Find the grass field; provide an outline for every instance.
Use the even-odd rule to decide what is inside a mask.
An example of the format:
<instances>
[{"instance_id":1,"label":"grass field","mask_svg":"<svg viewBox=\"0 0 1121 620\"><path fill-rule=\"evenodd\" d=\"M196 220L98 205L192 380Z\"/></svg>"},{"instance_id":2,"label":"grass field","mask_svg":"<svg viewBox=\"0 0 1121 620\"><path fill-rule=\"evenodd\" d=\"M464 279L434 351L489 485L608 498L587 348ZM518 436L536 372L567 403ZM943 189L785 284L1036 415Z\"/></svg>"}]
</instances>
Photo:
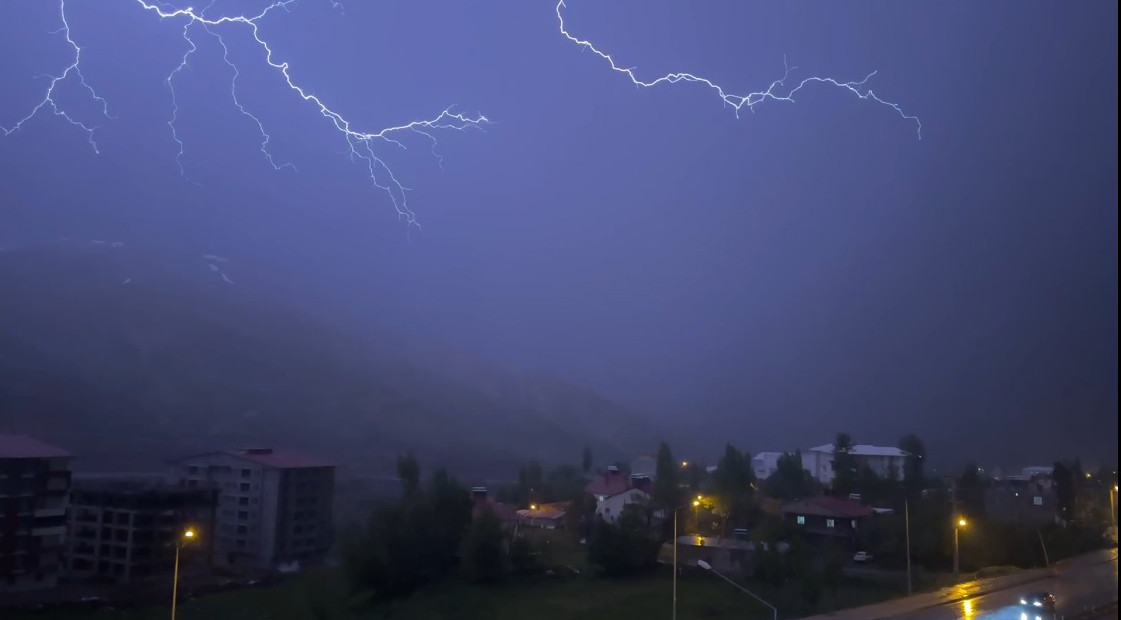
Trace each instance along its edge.
<instances>
[{"instance_id":1,"label":"grass field","mask_svg":"<svg viewBox=\"0 0 1121 620\"><path fill-rule=\"evenodd\" d=\"M610 581L581 576L563 580L514 583L491 587L473 587L451 582L422 591L407 599L390 604L373 606L347 604L344 575L334 570L306 574L274 586L215 594L179 604L179 620L380 620L384 619L405 620L623 620L667 617L672 604L672 573L666 569L648 576L628 580ZM678 584L678 619L683 620L715 620L771 617L769 611L738 590L706 573L683 575ZM52 613L12 616L10 620L151 620L168 618L169 606L137 610L106 610L89 613ZM894 595L892 591L853 584L841 589L835 602L826 592L820 611L880 601ZM797 601L797 592L780 593L760 591L761 595L789 601ZM794 617L813 611L784 605L782 617Z\"/></svg>"}]
</instances>

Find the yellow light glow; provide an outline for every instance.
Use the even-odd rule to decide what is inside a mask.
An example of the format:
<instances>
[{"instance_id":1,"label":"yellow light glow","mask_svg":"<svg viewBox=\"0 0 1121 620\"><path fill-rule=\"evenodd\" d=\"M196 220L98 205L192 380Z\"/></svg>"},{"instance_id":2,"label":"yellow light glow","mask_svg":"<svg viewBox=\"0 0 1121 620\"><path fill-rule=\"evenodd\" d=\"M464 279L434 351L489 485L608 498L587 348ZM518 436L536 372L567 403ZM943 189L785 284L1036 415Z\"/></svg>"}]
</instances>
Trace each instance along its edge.
<instances>
[{"instance_id":1,"label":"yellow light glow","mask_svg":"<svg viewBox=\"0 0 1121 620\"><path fill-rule=\"evenodd\" d=\"M688 466L688 461L682 461L681 466L684 468Z\"/></svg>"},{"instance_id":2,"label":"yellow light glow","mask_svg":"<svg viewBox=\"0 0 1121 620\"><path fill-rule=\"evenodd\" d=\"M958 521L958 526L960 527L964 527L968 524L964 518L960 518Z\"/></svg>"},{"instance_id":3,"label":"yellow light glow","mask_svg":"<svg viewBox=\"0 0 1121 620\"><path fill-rule=\"evenodd\" d=\"M531 504L530 507L531 510L537 510L537 505L535 504Z\"/></svg>"},{"instance_id":4,"label":"yellow light glow","mask_svg":"<svg viewBox=\"0 0 1121 620\"><path fill-rule=\"evenodd\" d=\"M966 618L972 618L974 614L973 604L971 600L968 599L963 602L963 616Z\"/></svg>"},{"instance_id":5,"label":"yellow light glow","mask_svg":"<svg viewBox=\"0 0 1121 620\"><path fill-rule=\"evenodd\" d=\"M187 539L191 539L195 537L195 531L192 529L188 528L188 529L184 531L183 536Z\"/></svg>"},{"instance_id":6,"label":"yellow light glow","mask_svg":"<svg viewBox=\"0 0 1121 620\"><path fill-rule=\"evenodd\" d=\"M699 500L695 500L694 499L693 504L695 507L700 505L700 501Z\"/></svg>"}]
</instances>

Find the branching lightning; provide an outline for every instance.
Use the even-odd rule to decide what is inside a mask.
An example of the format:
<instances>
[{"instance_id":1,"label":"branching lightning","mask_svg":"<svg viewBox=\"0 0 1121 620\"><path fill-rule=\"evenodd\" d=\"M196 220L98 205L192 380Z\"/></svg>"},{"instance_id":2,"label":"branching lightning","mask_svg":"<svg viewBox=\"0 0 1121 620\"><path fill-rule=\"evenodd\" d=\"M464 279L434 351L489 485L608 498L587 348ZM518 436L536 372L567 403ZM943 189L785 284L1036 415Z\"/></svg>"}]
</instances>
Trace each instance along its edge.
<instances>
[{"instance_id":1,"label":"branching lightning","mask_svg":"<svg viewBox=\"0 0 1121 620\"><path fill-rule=\"evenodd\" d=\"M802 79L796 86L787 90L785 84L790 75L797 67L788 66L784 57L784 73L782 78L774 81L764 90L741 95L730 94L721 86L708 79L688 73L677 72L667 74L648 82L636 77L635 68L619 66L611 55L602 51L589 41L578 38L566 29L563 12L567 6L564 0L558 0L555 10L560 31L567 39L607 61L612 70L626 75L636 86L649 88L664 84L683 82L699 83L709 88L717 94L724 104L733 108L737 118L744 107L753 112L756 106L768 100L794 102L794 95L809 84L822 83L847 90L861 99L874 102L891 108L903 119L914 123L920 141L922 126L917 116L907 115L898 104L881 99L865 84L876 75L874 71L858 81L843 82L832 78L813 76Z\"/></svg>"},{"instance_id":2,"label":"branching lightning","mask_svg":"<svg viewBox=\"0 0 1121 620\"><path fill-rule=\"evenodd\" d=\"M200 12L191 7L177 9L146 0L134 0L139 7L156 15L160 20L173 19L183 20L182 37L187 45L179 63L164 79L170 93L171 109L168 124L177 149L176 159L181 175L190 182L182 161L186 146L175 126L180 115L174 80L183 71L190 68L191 57L199 49L194 30L200 28L217 39L222 48L224 62L231 68L230 96L238 111L255 124L261 136L260 150L273 169L296 168L292 163L278 163L270 150L271 137L263 122L243 104L238 94L239 68L232 60L221 29L238 27L246 29L263 52L265 63L280 74L289 88L318 111L345 140L350 161L363 163L372 184L388 194L399 216L411 225L417 225L415 214L409 207L406 194L408 190L374 149L377 144L386 143L405 149L406 145L400 140L407 133L422 136L431 143L433 152L442 169L443 162L437 150L436 132L443 130L483 129L490 121L482 114L471 116L446 108L433 118L415 121L371 131L357 130L352 122L295 81L291 74L288 63L275 60L276 53L260 31L260 21L277 9L288 10L300 0L277 0L255 15L237 15L212 18L205 15L216 4L213 0ZM74 60L60 75L53 76L42 100L23 118L10 128L0 128L7 135L23 128L24 124L46 108L86 133L95 151L94 131L98 128L75 119L61 107L55 97L55 86L68 79L76 79L102 107L103 114L109 119L108 105L86 81L80 67L82 49L72 37L66 14L65 0L59 0L59 11L66 40L74 51ZM342 10L342 5L334 0L328 0L335 9Z\"/></svg>"}]
</instances>

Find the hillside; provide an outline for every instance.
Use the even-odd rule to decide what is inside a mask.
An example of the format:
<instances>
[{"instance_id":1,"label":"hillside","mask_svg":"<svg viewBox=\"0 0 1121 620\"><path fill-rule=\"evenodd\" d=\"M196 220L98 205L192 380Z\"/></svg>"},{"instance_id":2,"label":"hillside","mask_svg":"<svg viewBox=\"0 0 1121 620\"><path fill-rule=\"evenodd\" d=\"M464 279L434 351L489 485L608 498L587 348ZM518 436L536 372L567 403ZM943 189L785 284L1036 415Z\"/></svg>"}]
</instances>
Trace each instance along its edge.
<instances>
[{"instance_id":1,"label":"hillside","mask_svg":"<svg viewBox=\"0 0 1121 620\"><path fill-rule=\"evenodd\" d=\"M122 248L53 246L0 252L0 429L30 433L72 449L86 468L150 468L171 455L217 447L271 444L324 454L357 471L385 471L399 452L412 448L423 459L470 471L495 472L532 457L548 462L576 462L582 446L589 443L604 460L650 450L653 439L634 415L597 395L562 382L521 376L449 348L371 327L357 331L277 304L199 268L199 278L149 255L127 254Z\"/></svg>"}]
</instances>

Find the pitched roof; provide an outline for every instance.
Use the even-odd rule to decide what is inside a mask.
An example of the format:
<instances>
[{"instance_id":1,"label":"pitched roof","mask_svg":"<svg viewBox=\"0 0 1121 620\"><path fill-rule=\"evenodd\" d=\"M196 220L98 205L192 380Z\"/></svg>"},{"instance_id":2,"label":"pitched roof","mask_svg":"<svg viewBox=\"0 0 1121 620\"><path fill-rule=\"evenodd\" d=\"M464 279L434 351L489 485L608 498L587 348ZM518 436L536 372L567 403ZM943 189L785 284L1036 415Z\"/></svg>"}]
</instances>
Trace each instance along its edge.
<instances>
[{"instance_id":1,"label":"pitched roof","mask_svg":"<svg viewBox=\"0 0 1121 620\"><path fill-rule=\"evenodd\" d=\"M850 454L861 456L888 456L903 457L908 454L899 448L877 446L865 444L856 444L851 447ZM831 454L835 451L834 444L826 444L809 449L810 451Z\"/></svg>"},{"instance_id":2,"label":"pitched roof","mask_svg":"<svg viewBox=\"0 0 1121 620\"><path fill-rule=\"evenodd\" d=\"M40 458L52 458L71 457L70 453L60 448L23 435L14 435L0 434L0 458L9 459Z\"/></svg>"},{"instance_id":3,"label":"pitched roof","mask_svg":"<svg viewBox=\"0 0 1121 620\"><path fill-rule=\"evenodd\" d=\"M601 495L610 497L628 490L633 486L632 480L629 475L618 472L603 472L597 476L586 485L585 490L586 494L598 496Z\"/></svg>"},{"instance_id":4,"label":"pitched roof","mask_svg":"<svg viewBox=\"0 0 1121 620\"><path fill-rule=\"evenodd\" d=\"M870 516L876 513L873 509L864 505L857 501L844 498L825 496L819 496L800 500L786 504L782 508L782 513L793 513L805 515L841 518L857 518Z\"/></svg>"}]
</instances>

